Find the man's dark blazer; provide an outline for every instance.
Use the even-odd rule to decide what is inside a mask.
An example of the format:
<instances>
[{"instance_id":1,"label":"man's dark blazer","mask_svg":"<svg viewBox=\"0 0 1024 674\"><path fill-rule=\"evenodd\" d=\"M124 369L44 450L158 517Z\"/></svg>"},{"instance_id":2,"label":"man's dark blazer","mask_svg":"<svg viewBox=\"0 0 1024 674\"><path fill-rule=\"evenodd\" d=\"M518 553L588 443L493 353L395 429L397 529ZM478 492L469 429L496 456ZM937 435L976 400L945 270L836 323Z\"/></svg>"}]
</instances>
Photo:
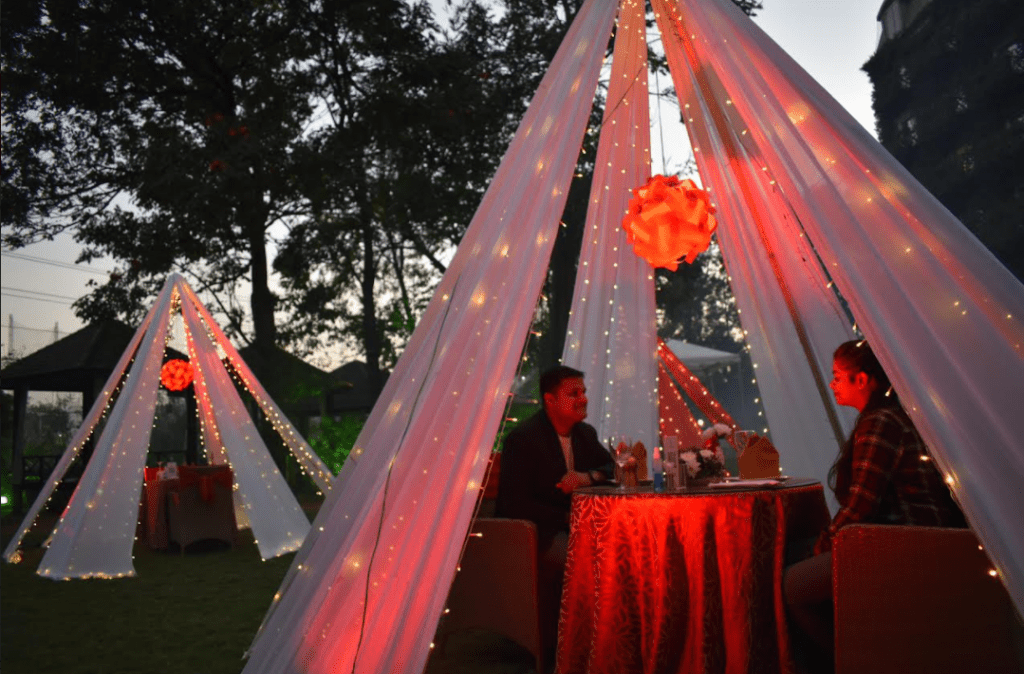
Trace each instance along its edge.
<instances>
[{"instance_id":1,"label":"man's dark blazer","mask_svg":"<svg viewBox=\"0 0 1024 674\"><path fill-rule=\"evenodd\" d=\"M502 450L497 501L497 514L502 517L532 520L537 526L541 550L559 531L568 531L568 522L572 496L555 487L568 471L558 435L543 408L518 426L507 436ZM598 440L596 430L588 424L580 422L573 427L570 434L573 448L574 470L582 472L597 470L609 477L614 474L613 461L609 453Z\"/></svg>"}]
</instances>

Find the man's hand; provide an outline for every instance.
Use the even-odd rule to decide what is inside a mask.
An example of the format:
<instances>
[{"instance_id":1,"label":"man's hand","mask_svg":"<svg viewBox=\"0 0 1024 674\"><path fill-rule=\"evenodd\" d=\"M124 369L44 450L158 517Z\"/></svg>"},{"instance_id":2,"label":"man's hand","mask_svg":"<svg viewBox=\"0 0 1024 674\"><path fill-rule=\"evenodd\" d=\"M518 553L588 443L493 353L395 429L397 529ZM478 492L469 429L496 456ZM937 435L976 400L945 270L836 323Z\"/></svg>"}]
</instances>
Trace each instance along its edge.
<instances>
[{"instance_id":1,"label":"man's hand","mask_svg":"<svg viewBox=\"0 0 1024 674\"><path fill-rule=\"evenodd\" d=\"M566 474L556 486L565 493L568 494L578 488L583 487L590 486L593 482L588 472L571 471Z\"/></svg>"}]
</instances>

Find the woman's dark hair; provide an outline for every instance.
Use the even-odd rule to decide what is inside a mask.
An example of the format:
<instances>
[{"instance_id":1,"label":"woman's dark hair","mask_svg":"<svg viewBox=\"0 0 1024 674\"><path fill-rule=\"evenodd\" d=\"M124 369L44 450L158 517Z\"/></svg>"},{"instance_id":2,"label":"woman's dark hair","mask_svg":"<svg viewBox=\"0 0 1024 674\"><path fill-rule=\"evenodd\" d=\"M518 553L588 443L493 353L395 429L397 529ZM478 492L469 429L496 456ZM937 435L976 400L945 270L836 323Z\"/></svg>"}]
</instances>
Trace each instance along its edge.
<instances>
[{"instance_id":1,"label":"woman's dark hair","mask_svg":"<svg viewBox=\"0 0 1024 674\"><path fill-rule=\"evenodd\" d=\"M883 407L899 407L900 403L884 370L865 340L852 340L843 343L834 351L833 358L835 363L851 377L862 372L875 381L876 385L863 409L858 417L857 422L868 412ZM828 474L828 484L838 498L844 498L849 486L848 482L852 469L852 460L853 438L852 433L842 447Z\"/></svg>"}]
</instances>

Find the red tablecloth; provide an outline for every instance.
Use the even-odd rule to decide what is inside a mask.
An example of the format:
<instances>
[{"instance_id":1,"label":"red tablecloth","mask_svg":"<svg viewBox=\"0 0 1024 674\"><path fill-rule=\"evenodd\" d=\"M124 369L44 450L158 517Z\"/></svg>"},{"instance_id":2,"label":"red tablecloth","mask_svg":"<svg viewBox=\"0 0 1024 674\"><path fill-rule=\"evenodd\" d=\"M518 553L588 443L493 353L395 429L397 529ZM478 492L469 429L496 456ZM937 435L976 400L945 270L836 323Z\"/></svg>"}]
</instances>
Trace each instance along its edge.
<instances>
[{"instance_id":1,"label":"red tablecloth","mask_svg":"<svg viewBox=\"0 0 1024 674\"><path fill-rule=\"evenodd\" d=\"M751 672L775 673L792 671L781 585L786 541L812 537L828 524L829 516L821 484L808 480L793 480L784 487L733 491L701 490L657 495L643 487L620 493L608 488L579 490L572 499L572 523L560 618L557 670L560 674L705 673L745 674Z\"/></svg>"},{"instance_id":2,"label":"red tablecloth","mask_svg":"<svg viewBox=\"0 0 1024 674\"><path fill-rule=\"evenodd\" d=\"M168 494L172 494L179 490L198 483L204 499L212 498L213 486L219 483L231 488L233 478L231 468L225 465L197 466L183 465L178 467L179 478L162 480L158 479L147 480L144 485L142 522L144 522L143 539L151 549L165 549L169 546L166 501Z\"/></svg>"}]
</instances>

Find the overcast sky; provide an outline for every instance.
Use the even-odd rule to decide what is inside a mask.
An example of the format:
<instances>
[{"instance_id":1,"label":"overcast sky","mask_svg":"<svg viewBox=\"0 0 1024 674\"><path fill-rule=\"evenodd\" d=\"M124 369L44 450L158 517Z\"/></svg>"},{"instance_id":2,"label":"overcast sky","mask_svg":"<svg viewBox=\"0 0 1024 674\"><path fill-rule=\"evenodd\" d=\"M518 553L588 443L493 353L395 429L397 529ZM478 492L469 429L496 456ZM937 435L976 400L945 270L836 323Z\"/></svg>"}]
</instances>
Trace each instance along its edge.
<instances>
[{"instance_id":1,"label":"overcast sky","mask_svg":"<svg viewBox=\"0 0 1024 674\"><path fill-rule=\"evenodd\" d=\"M860 69L875 50L878 32L876 16L882 0L762 0L765 7L755 19L756 23L785 50L874 136L874 119L871 107L871 87L866 74ZM6 357L11 346L9 326L12 318L17 329L14 334L14 348L22 353L31 352L51 341L55 324L63 335L83 327L70 308L71 302L87 292L86 283L91 279L103 283L103 271L112 269L112 262L96 261L90 266L73 264L78 249L68 236L56 241L37 244L3 255L0 270L2 278L2 352ZM652 133L652 145L659 145L658 134L656 129ZM656 168L660 161L657 148L652 149ZM674 118L670 111L662 110L665 120ZM652 120L657 121L656 111L652 110Z\"/></svg>"}]
</instances>

